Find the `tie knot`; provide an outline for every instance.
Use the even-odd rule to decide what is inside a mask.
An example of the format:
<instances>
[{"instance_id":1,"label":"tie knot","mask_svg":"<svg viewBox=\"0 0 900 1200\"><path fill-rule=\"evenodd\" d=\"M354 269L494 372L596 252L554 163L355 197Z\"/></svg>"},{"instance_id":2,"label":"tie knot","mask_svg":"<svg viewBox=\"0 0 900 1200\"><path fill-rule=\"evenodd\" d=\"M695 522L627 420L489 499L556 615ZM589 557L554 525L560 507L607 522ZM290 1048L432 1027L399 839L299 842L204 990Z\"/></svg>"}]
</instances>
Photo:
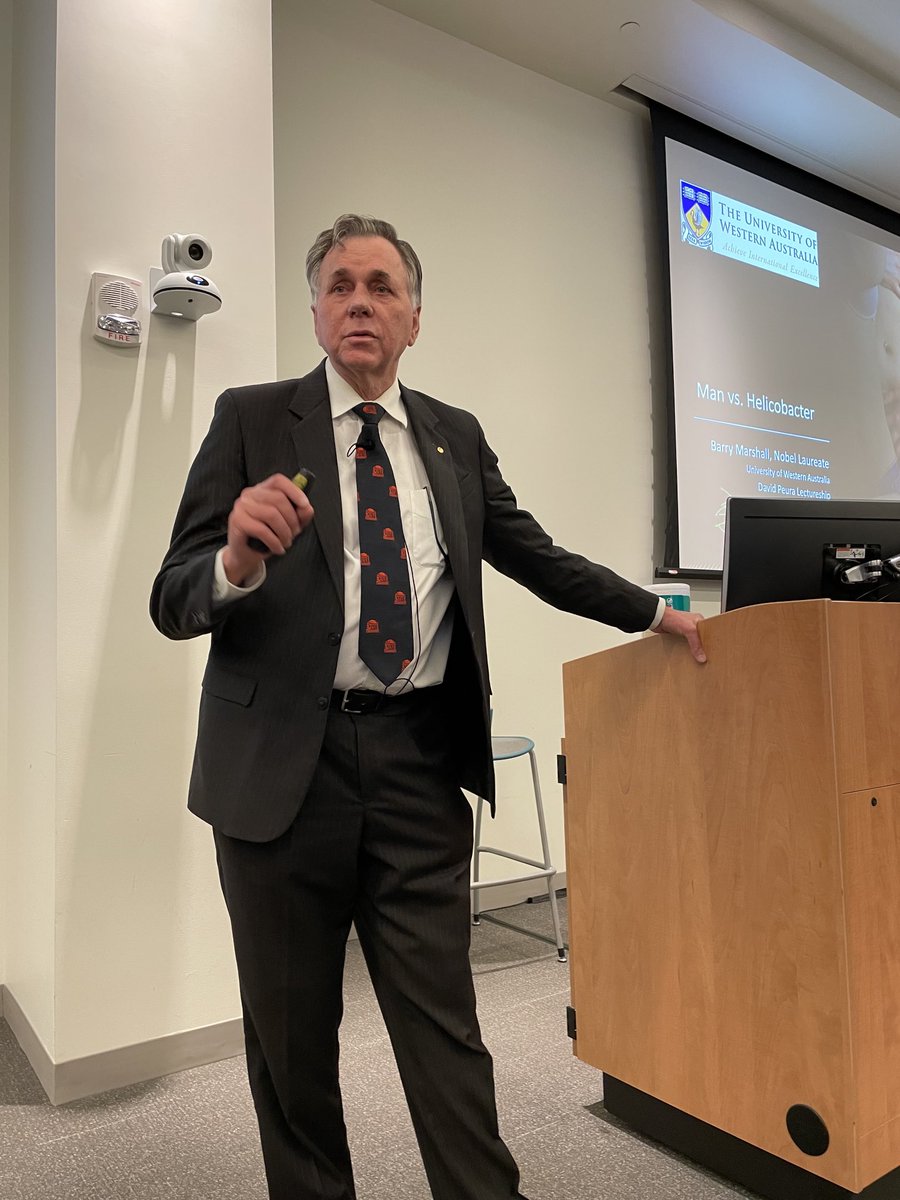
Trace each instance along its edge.
<instances>
[{"instance_id":1,"label":"tie knot","mask_svg":"<svg viewBox=\"0 0 900 1200\"><path fill-rule=\"evenodd\" d=\"M384 414L385 410L382 406L376 403L365 402L354 406L353 410L362 420L364 424L373 424L377 425Z\"/></svg>"}]
</instances>

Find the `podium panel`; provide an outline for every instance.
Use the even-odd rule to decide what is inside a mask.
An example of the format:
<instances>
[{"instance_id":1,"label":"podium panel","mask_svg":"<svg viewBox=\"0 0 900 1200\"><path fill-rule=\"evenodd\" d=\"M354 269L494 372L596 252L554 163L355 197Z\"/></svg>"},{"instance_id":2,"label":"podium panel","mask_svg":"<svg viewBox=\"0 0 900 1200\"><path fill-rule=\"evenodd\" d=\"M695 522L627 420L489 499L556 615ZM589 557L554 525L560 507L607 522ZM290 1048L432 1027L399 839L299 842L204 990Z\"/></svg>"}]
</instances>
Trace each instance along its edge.
<instances>
[{"instance_id":1,"label":"podium panel","mask_svg":"<svg viewBox=\"0 0 900 1200\"><path fill-rule=\"evenodd\" d=\"M812 601L739 609L703 623L709 663L699 668L679 641L662 637L643 639L565 665L566 816L572 996L577 1018L576 1055L621 1083L855 1194L900 1165L900 738L891 734L891 697L900 692L900 607ZM827 1150L791 1135L786 1118L790 1110L818 1117L826 1132Z\"/></svg>"}]
</instances>

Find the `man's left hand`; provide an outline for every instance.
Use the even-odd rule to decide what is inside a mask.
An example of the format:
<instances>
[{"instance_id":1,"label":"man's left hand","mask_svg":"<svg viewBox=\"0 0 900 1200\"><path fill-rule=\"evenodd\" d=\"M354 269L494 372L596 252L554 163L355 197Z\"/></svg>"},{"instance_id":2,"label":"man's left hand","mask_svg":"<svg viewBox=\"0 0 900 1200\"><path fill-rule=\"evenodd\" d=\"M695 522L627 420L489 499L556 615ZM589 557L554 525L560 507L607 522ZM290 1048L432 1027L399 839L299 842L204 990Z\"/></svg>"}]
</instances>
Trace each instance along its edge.
<instances>
[{"instance_id":1,"label":"man's left hand","mask_svg":"<svg viewBox=\"0 0 900 1200\"><path fill-rule=\"evenodd\" d=\"M698 628L703 619L700 614L678 610L667 606L661 621L654 631L661 634L668 634L685 638L693 656L698 663L704 663L708 660L702 645Z\"/></svg>"}]
</instances>

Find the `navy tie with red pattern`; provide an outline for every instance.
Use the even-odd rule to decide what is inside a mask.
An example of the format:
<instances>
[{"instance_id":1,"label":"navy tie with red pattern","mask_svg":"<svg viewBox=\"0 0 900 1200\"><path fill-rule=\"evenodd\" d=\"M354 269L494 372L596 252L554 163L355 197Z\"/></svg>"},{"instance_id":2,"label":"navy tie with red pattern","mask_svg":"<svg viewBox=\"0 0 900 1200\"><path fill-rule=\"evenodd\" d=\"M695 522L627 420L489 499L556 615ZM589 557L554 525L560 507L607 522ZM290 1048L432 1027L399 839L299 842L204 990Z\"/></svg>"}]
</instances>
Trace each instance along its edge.
<instances>
[{"instance_id":1,"label":"navy tie with red pattern","mask_svg":"<svg viewBox=\"0 0 900 1200\"><path fill-rule=\"evenodd\" d=\"M363 402L352 409L364 421L356 446L356 463L361 575L361 605L359 631L359 657L386 687L409 666L413 656L413 635L410 605L408 559L395 480L390 461L380 438L378 424L385 411L381 405Z\"/></svg>"}]
</instances>

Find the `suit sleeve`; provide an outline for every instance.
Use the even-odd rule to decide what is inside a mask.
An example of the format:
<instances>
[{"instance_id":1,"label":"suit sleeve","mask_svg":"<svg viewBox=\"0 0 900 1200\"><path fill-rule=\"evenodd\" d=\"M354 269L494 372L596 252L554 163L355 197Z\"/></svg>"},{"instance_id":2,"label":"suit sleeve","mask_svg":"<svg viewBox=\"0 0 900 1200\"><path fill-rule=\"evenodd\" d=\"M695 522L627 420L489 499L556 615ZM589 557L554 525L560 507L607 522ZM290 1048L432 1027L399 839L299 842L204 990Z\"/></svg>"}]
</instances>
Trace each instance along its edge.
<instances>
[{"instance_id":1,"label":"suit sleeve","mask_svg":"<svg viewBox=\"0 0 900 1200\"><path fill-rule=\"evenodd\" d=\"M226 543L228 518L235 499L247 484L240 419L233 397L227 391L218 398L212 423L190 470L174 525L170 545L153 586L150 603L151 616L158 629L168 637L175 639L191 638L209 632L226 618L230 606L213 600L215 554Z\"/></svg>"},{"instance_id":2,"label":"suit sleeve","mask_svg":"<svg viewBox=\"0 0 900 1200\"><path fill-rule=\"evenodd\" d=\"M657 611L659 598L607 568L556 545L532 515L519 507L512 490L502 477L497 458L488 445L479 426L480 461L485 507L483 558L494 568L526 587L544 601L559 609L614 626L626 632L636 632L648 629Z\"/></svg>"}]
</instances>

